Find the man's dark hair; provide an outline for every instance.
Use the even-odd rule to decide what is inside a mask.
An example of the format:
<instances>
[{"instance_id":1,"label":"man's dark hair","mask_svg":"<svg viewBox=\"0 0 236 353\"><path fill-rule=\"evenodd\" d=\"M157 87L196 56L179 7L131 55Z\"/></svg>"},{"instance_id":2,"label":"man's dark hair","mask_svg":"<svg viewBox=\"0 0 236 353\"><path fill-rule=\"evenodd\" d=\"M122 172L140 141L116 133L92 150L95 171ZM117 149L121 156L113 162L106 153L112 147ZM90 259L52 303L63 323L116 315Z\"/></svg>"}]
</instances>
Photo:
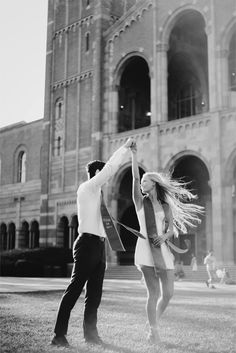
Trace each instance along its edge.
<instances>
[{"instance_id":1,"label":"man's dark hair","mask_svg":"<svg viewBox=\"0 0 236 353\"><path fill-rule=\"evenodd\" d=\"M91 161L87 164L86 169L86 170L89 175L90 179L95 176L96 170L102 170L105 165L105 163L99 160L93 160L95 161Z\"/></svg>"}]
</instances>

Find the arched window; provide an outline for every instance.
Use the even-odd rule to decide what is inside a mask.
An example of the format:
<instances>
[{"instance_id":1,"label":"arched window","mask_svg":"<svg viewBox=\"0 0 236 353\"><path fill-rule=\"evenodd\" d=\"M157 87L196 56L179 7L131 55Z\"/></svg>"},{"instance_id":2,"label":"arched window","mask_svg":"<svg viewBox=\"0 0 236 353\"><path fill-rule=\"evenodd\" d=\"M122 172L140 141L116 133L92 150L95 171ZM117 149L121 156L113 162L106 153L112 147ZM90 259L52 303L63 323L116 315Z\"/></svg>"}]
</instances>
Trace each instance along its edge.
<instances>
[{"instance_id":1,"label":"arched window","mask_svg":"<svg viewBox=\"0 0 236 353\"><path fill-rule=\"evenodd\" d=\"M16 228L14 223L10 223L8 227L8 240L7 249L14 249L15 247L15 242L16 232Z\"/></svg>"},{"instance_id":2,"label":"arched window","mask_svg":"<svg viewBox=\"0 0 236 353\"><path fill-rule=\"evenodd\" d=\"M191 84L189 84L185 86L178 92L177 91L175 106L175 115L176 119L179 119L185 117L194 115L198 112L196 111L197 107L197 102L202 99L201 98L200 92ZM204 104L203 101L202 104Z\"/></svg>"},{"instance_id":3,"label":"arched window","mask_svg":"<svg viewBox=\"0 0 236 353\"><path fill-rule=\"evenodd\" d=\"M61 152L61 138L62 137L58 136L57 141L57 155L60 156Z\"/></svg>"},{"instance_id":4,"label":"arched window","mask_svg":"<svg viewBox=\"0 0 236 353\"><path fill-rule=\"evenodd\" d=\"M63 100L64 99L60 98L56 101L55 108L55 119L58 120L62 119L63 115Z\"/></svg>"},{"instance_id":5,"label":"arched window","mask_svg":"<svg viewBox=\"0 0 236 353\"><path fill-rule=\"evenodd\" d=\"M58 98L55 103L55 110L54 115L55 113L54 120L54 126L53 132L54 130L53 147L53 155L56 156L60 156L61 154L62 141L62 137L64 126L64 103L62 98Z\"/></svg>"},{"instance_id":6,"label":"arched window","mask_svg":"<svg viewBox=\"0 0 236 353\"><path fill-rule=\"evenodd\" d=\"M203 17L198 12L192 11L186 11L180 16L172 30L169 37L167 56L168 64L167 80L168 98L168 120L173 120L201 114L208 110L208 69L207 38L205 30L205 22ZM194 56L193 53L199 53Z\"/></svg>"},{"instance_id":7,"label":"arched window","mask_svg":"<svg viewBox=\"0 0 236 353\"><path fill-rule=\"evenodd\" d=\"M229 87L231 91L236 91L236 32L235 32L232 37L230 42L229 51L228 63L229 73Z\"/></svg>"},{"instance_id":8,"label":"arched window","mask_svg":"<svg viewBox=\"0 0 236 353\"><path fill-rule=\"evenodd\" d=\"M0 250L7 250L7 228L5 223L2 223L0 226Z\"/></svg>"},{"instance_id":9,"label":"arched window","mask_svg":"<svg viewBox=\"0 0 236 353\"><path fill-rule=\"evenodd\" d=\"M87 32L85 35L85 48L86 52L88 52L90 48L90 34Z\"/></svg>"},{"instance_id":10,"label":"arched window","mask_svg":"<svg viewBox=\"0 0 236 353\"><path fill-rule=\"evenodd\" d=\"M23 151L21 151L18 156L17 165L17 182L22 183L24 183L26 180L26 153Z\"/></svg>"},{"instance_id":11,"label":"arched window","mask_svg":"<svg viewBox=\"0 0 236 353\"><path fill-rule=\"evenodd\" d=\"M33 221L31 225L29 237L29 248L38 248L39 246L39 225L37 221Z\"/></svg>"},{"instance_id":12,"label":"arched window","mask_svg":"<svg viewBox=\"0 0 236 353\"><path fill-rule=\"evenodd\" d=\"M28 222L24 221L23 223L22 221L21 234L21 238L22 236L21 243L22 248L29 248L29 226Z\"/></svg>"}]
</instances>

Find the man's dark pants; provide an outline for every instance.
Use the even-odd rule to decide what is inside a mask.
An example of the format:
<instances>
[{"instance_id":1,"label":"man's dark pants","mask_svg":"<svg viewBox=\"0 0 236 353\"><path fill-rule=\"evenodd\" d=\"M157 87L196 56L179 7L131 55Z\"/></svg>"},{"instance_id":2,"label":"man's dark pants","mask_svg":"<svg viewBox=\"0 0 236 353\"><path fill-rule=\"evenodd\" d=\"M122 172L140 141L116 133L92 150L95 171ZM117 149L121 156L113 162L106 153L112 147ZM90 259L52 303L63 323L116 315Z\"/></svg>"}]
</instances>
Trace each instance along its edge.
<instances>
[{"instance_id":1,"label":"man's dark pants","mask_svg":"<svg viewBox=\"0 0 236 353\"><path fill-rule=\"evenodd\" d=\"M89 233L84 233L77 238L74 244L73 251L74 264L70 283L64 293L59 307L58 314L54 331L59 336L67 334L69 320L71 311L80 295L86 282L85 305L83 325L84 335L85 339L91 339L98 335L97 328L97 310L100 304L102 295L102 290L105 268L105 241L102 241L99 237Z\"/></svg>"}]
</instances>

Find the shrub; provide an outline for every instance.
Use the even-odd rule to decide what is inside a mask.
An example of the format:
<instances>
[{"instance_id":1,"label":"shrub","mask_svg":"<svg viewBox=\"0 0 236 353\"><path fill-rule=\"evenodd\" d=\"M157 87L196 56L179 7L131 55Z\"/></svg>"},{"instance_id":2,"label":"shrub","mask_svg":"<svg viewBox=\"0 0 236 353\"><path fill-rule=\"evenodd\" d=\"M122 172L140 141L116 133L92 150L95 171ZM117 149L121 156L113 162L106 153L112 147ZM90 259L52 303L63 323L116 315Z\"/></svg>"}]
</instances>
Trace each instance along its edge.
<instances>
[{"instance_id":1,"label":"shrub","mask_svg":"<svg viewBox=\"0 0 236 353\"><path fill-rule=\"evenodd\" d=\"M26 249L17 249L6 251L0 253L1 260L0 273L3 276L22 276L33 277L44 276L51 277L66 276L66 264L73 261L71 249L67 249L56 247L52 247L48 248Z\"/></svg>"}]
</instances>

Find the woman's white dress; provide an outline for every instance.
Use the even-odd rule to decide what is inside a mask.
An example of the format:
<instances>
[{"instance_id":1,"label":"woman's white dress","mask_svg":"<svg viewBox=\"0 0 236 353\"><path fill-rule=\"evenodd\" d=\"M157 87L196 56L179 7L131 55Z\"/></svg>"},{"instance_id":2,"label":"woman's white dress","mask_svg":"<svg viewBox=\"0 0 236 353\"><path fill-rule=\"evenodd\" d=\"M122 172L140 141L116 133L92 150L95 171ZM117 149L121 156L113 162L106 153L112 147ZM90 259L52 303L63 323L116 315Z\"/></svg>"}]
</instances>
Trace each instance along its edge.
<instances>
[{"instance_id":1,"label":"woman's white dress","mask_svg":"<svg viewBox=\"0 0 236 353\"><path fill-rule=\"evenodd\" d=\"M143 206L137 213L140 229L140 233L146 237L146 239L138 238L136 245L135 254L135 264L139 269L141 265L150 266L154 267L154 263L150 246L149 241L147 235L145 217L144 210ZM174 257L173 255L165 243L161 244L161 249L162 255L166 265L166 269L174 269ZM163 235L164 223L165 215L163 210L158 210L160 211L155 212L155 216L158 235Z\"/></svg>"}]
</instances>

